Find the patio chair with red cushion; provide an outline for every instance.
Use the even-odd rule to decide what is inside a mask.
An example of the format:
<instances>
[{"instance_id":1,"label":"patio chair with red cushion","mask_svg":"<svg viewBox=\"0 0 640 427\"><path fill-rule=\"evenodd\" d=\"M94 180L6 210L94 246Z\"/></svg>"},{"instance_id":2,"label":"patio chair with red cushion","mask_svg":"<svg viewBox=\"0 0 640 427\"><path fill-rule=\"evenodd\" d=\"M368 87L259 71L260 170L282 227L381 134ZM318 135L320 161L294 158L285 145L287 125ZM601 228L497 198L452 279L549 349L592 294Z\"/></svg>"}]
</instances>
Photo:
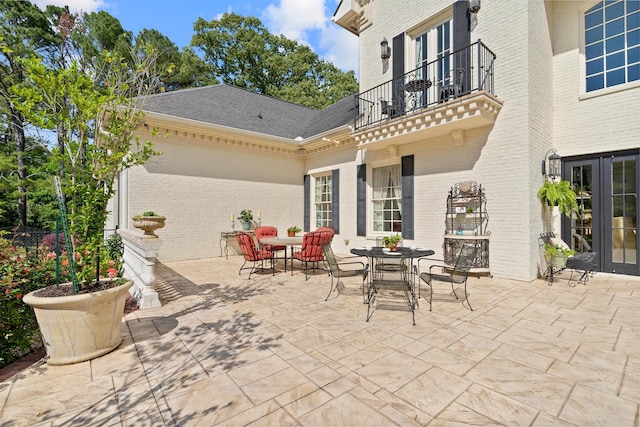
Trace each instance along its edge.
<instances>
[{"instance_id":1,"label":"patio chair with red cushion","mask_svg":"<svg viewBox=\"0 0 640 427\"><path fill-rule=\"evenodd\" d=\"M308 281L309 263L311 263L313 270L317 269L317 263L324 260L324 254L322 246L331 242L333 236L330 232L324 231L315 231L304 234L302 246L301 250L292 252L292 258L301 261L304 265L305 276ZM292 276L294 268L292 264Z\"/></svg>"},{"instance_id":2,"label":"patio chair with red cushion","mask_svg":"<svg viewBox=\"0 0 640 427\"><path fill-rule=\"evenodd\" d=\"M335 230L333 228L329 227L320 227L315 230L317 232L329 232L331 235L331 241L329 242L330 244L335 234Z\"/></svg>"},{"instance_id":3,"label":"patio chair with red cushion","mask_svg":"<svg viewBox=\"0 0 640 427\"><path fill-rule=\"evenodd\" d=\"M249 278L250 280L251 275L259 271L264 271L264 260L270 260L271 264L272 276L275 272L273 256L273 251L264 249L259 249L256 245L252 235L240 231L237 235L237 240L245 260L239 271L239 275L243 269L250 269ZM248 261L253 263L251 267L245 267ZM257 267L258 261L261 264L259 270Z\"/></svg>"},{"instance_id":4,"label":"patio chair with red cushion","mask_svg":"<svg viewBox=\"0 0 640 427\"><path fill-rule=\"evenodd\" d=\"M254 232L257 239L259 243L259 248L269 251L273 251L274 253L274 259L279 259L275 255L276 252L280 251L284 251L284 256L282 259L284 260L285 270L286 272L286 246L283 245L281 246L260 243L260 239L268 237L278 237L278 231L276 227L270 226L260 226L255 228Z\"/></svg>"}]
</instances>

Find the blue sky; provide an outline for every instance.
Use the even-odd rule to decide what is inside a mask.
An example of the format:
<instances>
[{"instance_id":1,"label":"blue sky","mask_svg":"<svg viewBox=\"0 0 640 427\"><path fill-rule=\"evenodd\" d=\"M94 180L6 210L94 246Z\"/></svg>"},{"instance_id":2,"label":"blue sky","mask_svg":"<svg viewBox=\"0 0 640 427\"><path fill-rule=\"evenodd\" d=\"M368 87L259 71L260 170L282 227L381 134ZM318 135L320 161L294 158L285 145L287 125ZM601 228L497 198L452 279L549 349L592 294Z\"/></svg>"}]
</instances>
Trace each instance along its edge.
<instances>
[{"instance_id":1,"label":"blue sky","mask_svg":"<svg viewBox=\"0 0 640 427\"><path fill-rule=\"evenodd\" d=\"M173 41L179 48L188 45L193 34L193 23L200 17L208 20L217 19L225 12L234 12L241 15L258 17L272 33L283 34L289 38L311 46L320 57L331 62L344 71L351 70L358 72L358 38L330 21L331 17L338 4L339 0L180 0L31 0L43 9L47 4L68 5L71 10L89 12L104 10L119 19L124 29L131 31L136 35L143 28L156 29Z\"/></svg>"}]
</instances>

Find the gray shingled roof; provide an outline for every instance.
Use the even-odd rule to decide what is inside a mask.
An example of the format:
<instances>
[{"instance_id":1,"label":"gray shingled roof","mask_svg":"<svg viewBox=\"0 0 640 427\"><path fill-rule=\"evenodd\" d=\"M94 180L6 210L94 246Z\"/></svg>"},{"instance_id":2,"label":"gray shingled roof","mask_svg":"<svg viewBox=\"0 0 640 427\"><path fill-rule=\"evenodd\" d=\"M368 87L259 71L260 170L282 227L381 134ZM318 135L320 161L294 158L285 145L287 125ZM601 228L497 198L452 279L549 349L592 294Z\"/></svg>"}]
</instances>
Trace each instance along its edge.
<instances>
[{"instance_id":1,"label":"gray shingled roof","mask_svg":"<svg viewBox=\"0 0 640 427\"><path fill-rule=\"evenodd\" d=\"M144 110L193 120L276 136L294 139L299 136L306 138L343 125L353 120L353 96L349 96L321 111L298 105L229 85L220 84L216 85L164 93L146 98Z\"/></svg>"}]
</instances>

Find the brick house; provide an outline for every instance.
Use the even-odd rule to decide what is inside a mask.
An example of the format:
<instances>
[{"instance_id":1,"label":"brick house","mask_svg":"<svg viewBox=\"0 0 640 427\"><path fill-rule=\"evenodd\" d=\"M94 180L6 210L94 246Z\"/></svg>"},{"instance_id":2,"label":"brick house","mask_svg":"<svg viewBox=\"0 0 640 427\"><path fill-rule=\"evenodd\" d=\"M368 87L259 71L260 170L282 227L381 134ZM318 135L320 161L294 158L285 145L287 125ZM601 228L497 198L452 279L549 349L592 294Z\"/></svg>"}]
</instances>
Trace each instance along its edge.
<instances>
[{"instance_id":1,"label":"brick house","mask_svg":"<svg viewBox=\"0 0 640 427\"><path fill-rule=\"evenodd\" d=\"M320 226L333 226L337 232L332 248L340 254L371 242L378 236L401 232L407 245L427 246L442 257L448 192L457 182L476 181L485 191L489 217L487 261L492 275L526 281L536 279L540 266L538 239L545 220L536 192L545 179L540 165L553 148L562 159L562 176L579 189L580 210L560 223L563 239L576 247L586 242L598 253L598 270L640 275L637 228L640 143L640 1L530 1L342 0L333 17L336 24L360 37L360 91L320 112L223 84L162 94L149 98L145 126L140 132L156 127L167 136L158 138L155 146L163 153L144 166L127 171L119 180L119 193L113 207L112 226L130 227L133 214L152 209L168 216L166 227L158 232L164 241L158 258L165 261L219 256L219 234L230 229L230 217L247 208L261 214L261 222L284 230L293 224L310 231Z\"/></svg>"}]
</instances>

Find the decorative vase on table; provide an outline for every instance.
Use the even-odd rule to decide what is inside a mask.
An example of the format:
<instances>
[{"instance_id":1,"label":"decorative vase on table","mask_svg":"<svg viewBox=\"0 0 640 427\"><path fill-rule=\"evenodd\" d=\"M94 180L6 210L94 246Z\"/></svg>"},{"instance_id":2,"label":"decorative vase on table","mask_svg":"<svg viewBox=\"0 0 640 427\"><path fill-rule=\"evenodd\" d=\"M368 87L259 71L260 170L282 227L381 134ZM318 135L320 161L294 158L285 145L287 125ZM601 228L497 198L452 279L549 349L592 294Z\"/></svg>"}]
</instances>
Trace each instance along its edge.
<instances>
[{"instance_id":1,"label":"decorative vase on table","mask_svg":"<svg viewBox=\"0 0 640 427\"><path fill-rule=\"evenodd\" d=\"M62 296L37 296L41 290L34 291L24 296L23 301L34 309L38 323L48 355L47 363L54 365L72 364L92 359L110 352L119 346L122 339L120 333L125 302L129 289L133 285L133 281L128 281L123 284L107 289L95 292ZM71 283L59 286L72 286Z\"/></svg>"}]
</instances>

